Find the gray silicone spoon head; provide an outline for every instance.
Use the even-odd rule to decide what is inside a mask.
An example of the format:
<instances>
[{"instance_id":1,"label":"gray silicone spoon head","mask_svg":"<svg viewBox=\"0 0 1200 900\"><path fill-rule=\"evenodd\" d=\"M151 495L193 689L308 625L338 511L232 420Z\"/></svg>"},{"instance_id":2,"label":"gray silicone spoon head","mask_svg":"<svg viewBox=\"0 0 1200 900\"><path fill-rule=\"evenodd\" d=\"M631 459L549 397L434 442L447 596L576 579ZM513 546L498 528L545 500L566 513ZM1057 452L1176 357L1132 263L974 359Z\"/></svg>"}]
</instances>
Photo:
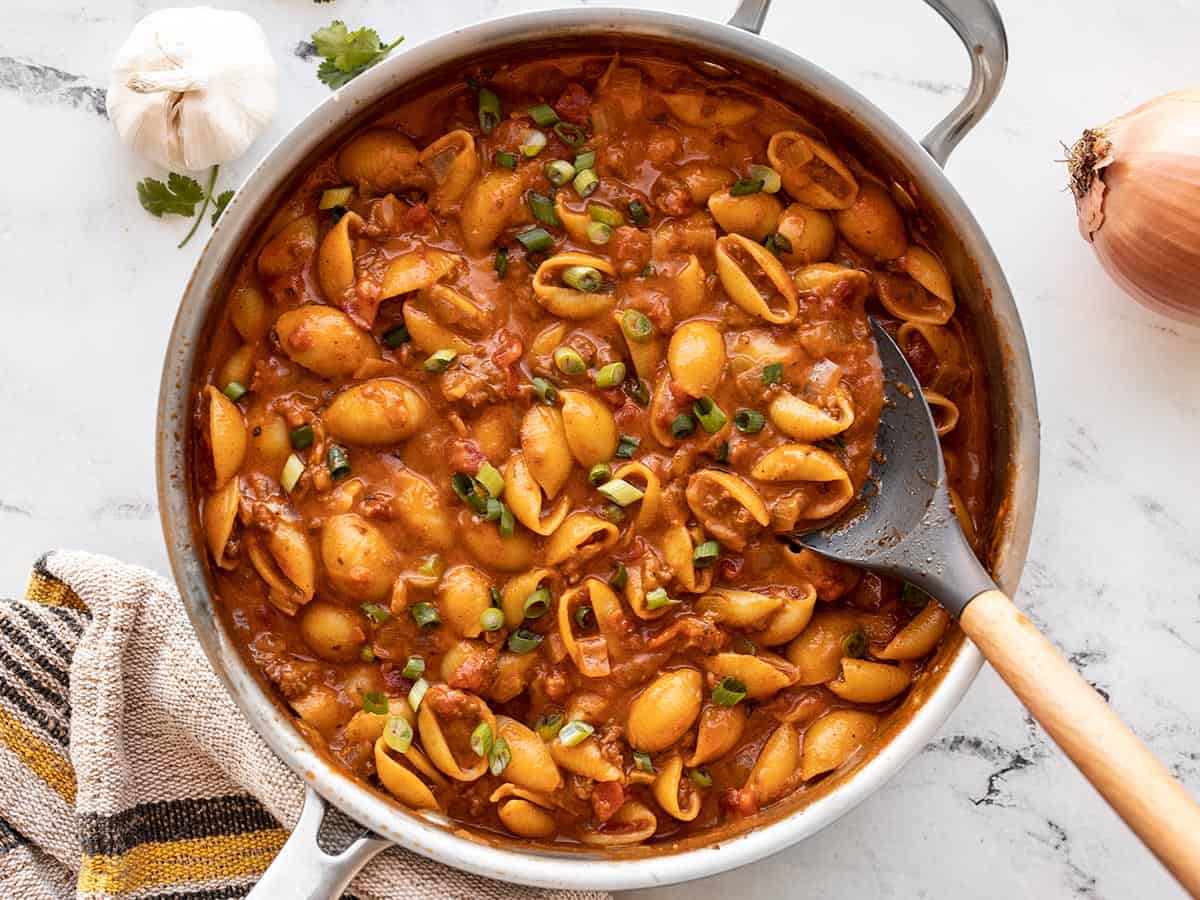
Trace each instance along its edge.
<instances>
[{"instance_id":1,"label":"gray silicone spoon head","mask_svg":"<svg viewBox=\"0 0 1200 900\"><path fill-rule=\"evenodd\" d=\"M793 541L824 556L884 574L894 575L926 591L957 618L973 597L996 586L971 549L951 507L941 449L933 419L917 379L896 343L878 322L871 319L884 381L884 404L877 435L877 451L867 480L858 497L838 518L814 531L793 535Z\"/></svg>"}]
</instances>

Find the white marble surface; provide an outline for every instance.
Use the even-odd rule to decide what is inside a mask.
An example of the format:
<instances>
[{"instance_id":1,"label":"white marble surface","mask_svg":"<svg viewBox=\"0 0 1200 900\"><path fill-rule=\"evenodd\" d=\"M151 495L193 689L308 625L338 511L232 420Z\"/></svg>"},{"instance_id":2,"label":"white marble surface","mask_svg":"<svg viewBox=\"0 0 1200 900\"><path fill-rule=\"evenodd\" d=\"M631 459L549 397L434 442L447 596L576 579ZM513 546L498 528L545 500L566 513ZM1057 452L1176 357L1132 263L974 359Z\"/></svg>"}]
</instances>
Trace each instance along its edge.
<instances>
[{"instance_id":1,"label":"white marble surface","mask_svg":"<svg viewBox=\"0 0 1200 900\"><path fill-rule=\"evenodd\" d=\"M956 153L947 170L991 238L1018 298L1033 355L1043 419L1042 487L1035 534L1019 600L1193 791L1200 788L1200 509L1195 446L1200 440L1200 333L1146 313L1115 291L1077 235L1058 143L1157 93L1195 84L1200 8L1188 0L1075 0L1060 4L1007 0L1005 9L1013 58L1007 85L990 116ZM4 276L0 338L0 592L19 593L32 560L60 545L104 552L165 571L153 479L154 407L164 345L185 279L204 241L175 250L184 222L152 219L136 202L134 183L155 170L120 147L100 105L111 55L137 19L159 4L121 0L10 0L0 11L0 118L8 135L0 146L0 269ZM985 898L1176 896L1177 888L1027 718L996 677L987 669L936 741L885 788L837 824L802 845L743 871L684 887L643 892L648 899L756 896ZM778 0L763 34L847 79L916 134L940 117L966 85L966 61L953 34L919 0L872 0L827 4ZM326 90L293 49L310 31L335 16L417 42L478 19L556 4L531 0L418 3L354 0L318 5L302 0L225 1L259 17L282 69L282 107L267 135L221 177L230 187ZM670 4L709 18L726 18L733 0Z\"/></svg>"}]
</instances>

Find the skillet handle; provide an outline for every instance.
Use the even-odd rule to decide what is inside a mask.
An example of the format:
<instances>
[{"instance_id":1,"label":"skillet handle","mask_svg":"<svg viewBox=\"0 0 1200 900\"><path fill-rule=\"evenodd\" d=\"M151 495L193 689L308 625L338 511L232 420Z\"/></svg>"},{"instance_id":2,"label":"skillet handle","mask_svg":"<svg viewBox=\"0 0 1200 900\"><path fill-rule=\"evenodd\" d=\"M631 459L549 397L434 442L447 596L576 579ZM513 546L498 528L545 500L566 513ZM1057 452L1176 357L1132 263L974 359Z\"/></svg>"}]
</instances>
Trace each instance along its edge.
<instances>
[{"instance_id":1,"label":"skillet handle","mask_svg":"<svg viewBox=\"0 0 1200 900\"><path fill-rule=\"evenodd\" d=\"M329 855L318 845L317 836L328 808L325 801L311 787L307 787L301 814L291 834L275 858L247 896L247 900L336 900L366 863L392 843L369 832L358 838L338 855Z\"/></svg>"},{"instance_id":2,"label":"skillet handle","mask_svg":"<svg viewBox=\"0 0 1200 900\"><path fill-rule=\"evenodd\" d=\"M993 0L924 0L948 22L961 39L971 57L971 78L966 94L956 107L922 139L921 144L940 167L944 166L954 148L990 108L1004 81L1008 60L1007 37L1001 16ZM727 24L757 34L761 31L771 0L742 0Z\"/></svg>"}]
</instances>

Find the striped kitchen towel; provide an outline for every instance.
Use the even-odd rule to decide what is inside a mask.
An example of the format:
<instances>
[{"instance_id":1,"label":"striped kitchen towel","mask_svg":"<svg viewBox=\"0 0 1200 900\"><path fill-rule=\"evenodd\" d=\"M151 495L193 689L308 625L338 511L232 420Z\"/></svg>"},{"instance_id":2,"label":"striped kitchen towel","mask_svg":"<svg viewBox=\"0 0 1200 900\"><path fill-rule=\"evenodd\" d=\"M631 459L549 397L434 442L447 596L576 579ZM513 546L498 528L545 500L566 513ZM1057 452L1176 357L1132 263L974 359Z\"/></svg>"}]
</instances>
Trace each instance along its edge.
<instances>
[{"instance_id":1,"label":"striped kitchen towel","mask_svg":"<svg viewBox=\"0 0 1200 900\"><path fill-rule=\"evenodd\" d=\"M103 556L57 551L37 562L24 601L0 601L0 898L13 899L99 898L218 900L245 896L283 843L300 810L303 784L271 753L228 698L194 638L174 585L153 573ZM359 898L427 898L601 900L606 895L530 890L464 874L393 847L376 857L352 883L350 893ZM343 835L354 826L343 818Z\"/></svg>"}]
</instances>

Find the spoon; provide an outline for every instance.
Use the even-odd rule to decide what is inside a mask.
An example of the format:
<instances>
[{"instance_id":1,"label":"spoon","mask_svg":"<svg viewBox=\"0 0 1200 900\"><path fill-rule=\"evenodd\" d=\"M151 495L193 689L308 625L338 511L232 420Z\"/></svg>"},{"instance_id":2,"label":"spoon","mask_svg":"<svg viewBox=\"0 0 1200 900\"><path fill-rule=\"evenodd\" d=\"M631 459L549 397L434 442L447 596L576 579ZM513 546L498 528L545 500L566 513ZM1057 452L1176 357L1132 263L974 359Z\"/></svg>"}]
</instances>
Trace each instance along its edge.
<instances>
[{"instance_id":1,"label":"spoon","mask_svg":"<svg viewBox=\"0 0 1200 900\"><path fill-rule=\"evenodd\" d=\"M858 499L838 519L816 531L792 536L795 542L829 558L902 579L926 591L953 616L1006 683L1075 765L1192 896L1200 898L1200 808L1181 784L997 586L972 552L951 506L943 460L934 422L916 377L896 343L878 322L871 320L883 369L885 399L870 476Z\"/></svg>"}]
</instances>

